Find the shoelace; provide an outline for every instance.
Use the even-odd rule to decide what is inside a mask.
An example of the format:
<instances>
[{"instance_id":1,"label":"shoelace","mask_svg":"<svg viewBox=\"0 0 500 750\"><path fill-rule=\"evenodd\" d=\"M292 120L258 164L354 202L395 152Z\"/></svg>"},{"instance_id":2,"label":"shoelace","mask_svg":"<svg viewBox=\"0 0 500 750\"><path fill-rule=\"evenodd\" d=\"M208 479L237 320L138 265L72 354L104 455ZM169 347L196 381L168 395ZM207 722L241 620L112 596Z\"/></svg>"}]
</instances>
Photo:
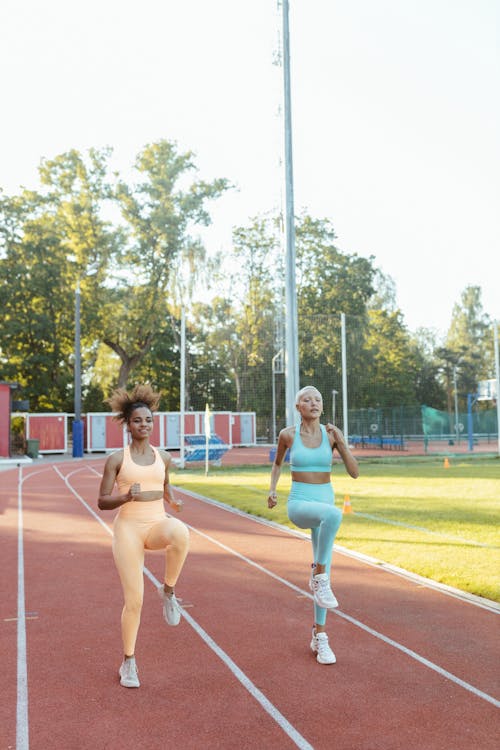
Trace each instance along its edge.
<instances>
[{"instance_id":1,"label":"shoelace","mask_svg":"<svg viewBox=\"0 0 500 750\"><path fill-rule=\"evenodd\" d=\"M331 650L329 646L328 638L321 638L317 635L315 638L317 650L321 657L329 655Z\"/></svg>"},{"instance_id":2,"label":"shoelace","mask_svg":"<svg viewBox=\"0 0 500 750\"><path fill-rule=\"evenodd\" d=\"M313 578L313 585L318 591L322 595L332 596L330 585L327 579L322 579L318 580Z\"/></svg>"},{"instance_id":3,"label":"shoelace","mask_svg":"<svg viewBox=\"0 0 500 750\"><path fill-rule=\"evenodd\" d=\"M135 663L130 660L125 660L124 678L126 679L135 678L138 674L138 669Z\"/></svg>"},{"instance_id":4,"label":"shoelace","mask_svg":"<svg viewBox=\"0 0 500 750\"><path fill-rule=\"evenodd\" d=\"M180 609L179 601L180 602L182 602L182 599L175 596L175 594L165 598L165 601L169 601L172 605L175 608Z\"/></svg>"}]
</instances>

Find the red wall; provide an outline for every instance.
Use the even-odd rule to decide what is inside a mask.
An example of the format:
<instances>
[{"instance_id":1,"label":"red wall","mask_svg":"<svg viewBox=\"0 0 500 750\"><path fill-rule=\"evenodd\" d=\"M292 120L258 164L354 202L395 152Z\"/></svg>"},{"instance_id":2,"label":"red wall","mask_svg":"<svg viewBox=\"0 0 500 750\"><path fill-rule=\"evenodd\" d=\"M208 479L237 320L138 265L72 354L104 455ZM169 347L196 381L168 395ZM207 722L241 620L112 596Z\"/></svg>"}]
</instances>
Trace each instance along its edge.
<instances>
[{"instance_id":1,"label":"red wall","mask_svg":"<svg viewBox=\"0 0 500 750\"><path fill-rule=\"evenodd\" d=\"M10 398L11 392L10 385L7 383L0 383L0 457L10 457Z\"/></svg>"}]
</instances>

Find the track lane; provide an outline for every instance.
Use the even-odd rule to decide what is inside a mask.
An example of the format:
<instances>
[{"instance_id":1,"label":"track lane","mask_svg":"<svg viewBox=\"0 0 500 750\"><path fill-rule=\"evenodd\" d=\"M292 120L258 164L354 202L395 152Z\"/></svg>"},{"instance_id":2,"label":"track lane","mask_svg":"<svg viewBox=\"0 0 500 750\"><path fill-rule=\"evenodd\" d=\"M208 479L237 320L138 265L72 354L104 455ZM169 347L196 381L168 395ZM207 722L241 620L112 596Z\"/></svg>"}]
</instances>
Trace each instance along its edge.
<instances>
[{"instance_id":1,"label":"track lane","mask_svg":"<svg viewBox=\"0 0 500 750\"><path fill-rule=\"evenodd\" d=\"M308 649L311 604L309 600L247 564L194 532L192 550L181 582L180 595L188 592L193 605L187 609L254 681L281 709L317 749L334 746L351 750L408 747L416 724L425 724L435 744L452 733L454 724L463 727L454 690L443 690L442 678L435 675L429 680L423 667L407 666L408 657L394 654L388 644L373 644L374 638L335 616L328 620L339 663L331 668L317 665ZM193 737L206 737L209 747L232 747L233 740L242 747L288 747L282 734L277 742L272 730L263 745L256 744L264 713L256 710L253 739L248 737L249 694L236 699L240 720L231 707L230 726L242 725L235 735L223 733L228 745L220 744L220 731L213 728L213 717L226 714L235 689L223 666L214 666L209 657L206 677L191 678L207 660L206 648L181 629L167 629L168 640L176 654L170 654L169 665L174 671L179 698L174 702L183 708L182 715L194 691L196 708L189 721ZM304 572L307 568L308 544L281 531L259 527L249 519L238 520L233 514L187 499L185 519L243 554L271 568L305 592ZM106 678L112 674L113 702L131 701L125 696L162 689L164 673L158 674L158 653L149 647L165 634L158 627L158 606L155 591L146 592L145 611L139 637L142 653L138 656L143 686L140 691L115 691L116 653L99 670L95 646L88 646L70 662L87 658L95 684L98 706L84 704L87 723L94 708L99 720L89 731L71 714L67 718L68 732L75 724L88 733L89 747L116 747L112 744L96 744L103 738L102 727L117 722L113 708L108 709L110 684ZM107 584L100 608L108 608L105 618L99 607L90 618L88 632L98 631L108 654L116 650L121 595L107 540L98 542L99 574L92 573L83 597L100 590L104 572ZM62 515L69 516L69 527L60 526L62 536L77 530L75 577L84 569L97 541L94 519L89 530L66 498ZM120 725L114 729L122 747L142 735L136 725L143 705L141 697L132 699L138 710L134 718L120 714ZM203 714L202 683L209 681L222 699L215 713ZM97 476L83 477L81 471L72 479L91 503L95 503ZM344 594L350 596L360 587L348 585L338 559L338 589L346 587L340 604L347 610ZM473 707L475 718L469 729L478 732L489 724L483 708ZM330 724L318 723L312 706L317 693L327 696L317 707L333 720ZM161 556L148 554L148 566L161 577ZM413 684L413 693L402 707L400 693L405 684ZM435 713L442 723L436 736L427 722ZM354 565L350 577L365 576L368 566ZM176 726L178 740L186 746L186 726ZM43 734L43 723L33 728L45 738L59 741L59 735ZM64 673L70 685L71 677L59 663L53 679ZM58 516L55 504L47 497L48 510ZM165 713L159 712L157 726L164 726ZM389 587L384 612L391 602ZM385 616L396 627L398 618ZM443 703L443 695L449 695L450 705ZM425 743L426 750L441 745ZM69 465L64 467L64 473L75 470ZM68 581L63 579L58 597ZM59 647L67 652L64 638ZM446 708L446 718L437 715ZM370 735L370 720L376 731ZM58 533L50 542L57 545ZM193 662L186 654L196 654ZM368 587L373 600L373 586ZM82 629L81 620L74 627Z\"/></svg>"},{"instance_id":2,"label":"track lane","mask_svg":"<svg viewBox=\"0 0 500 750\"><path fill-rule=\"evenodd\" d=\"M231 747L253 748L256 735L264 746L297 747L236 681L228 679L229 671L185 622L178 628L168 628L162 620L160 604L153 587L146 585L145 603L137 653L142 686L138 691L125 690L118 685L117 671L121 658L119 619L122 603L120 586L111 555L111 538L89 513L70 494L59 478L44 499L38 490L25 489L26 547L26 591L28 606L40 612L36 628L29 637L30 748L134 748L144 745L153 749L175 744L185 747L220 747L221 731ZM92 501L96 493L96 481L92 476ZM253 738L248 735L249 721L255 729ZM160 566L162 554L152 555ZM71 479L77 482L78 469ZM57 714L57 722L49 720Z\"/></svg>"},{"instance_id":3,"label":"track lane","mask_svg":"<svg viewBox=\"0 0 500 750\"><path fill-rule=\"evenodd\" d=\"M393 574L387 570L368 565L352 557L336 552L334 556L334 586L340 601L340 610L329 615L329 624L334 616L346 616L415 652L421 657L438 663L441 668L474 685L480 690L498 694L499 688L498 676L492 656L498 641L498 612L483 609L466 600L457 599L420 583ZM219 531L212 533L220 543L231 545L233 539L237 553L247 556L274 574L285 579L310 598L304 574L310 563L310 543L301 536L288 535L286 531L279 532L247 517L247 525L254 524L254 531L231 532L230 512L207 503L194 506L197 523L213 530L215 514L222 512ZM185 498L186 521L190 507L189 494Z\"/></svg>"},{"instance_id":4,"label":"track lane","mask_svg":"<svg viewBox=\"0 0 500 750\"><path fill-rule=\"evenodd\" d=\"M204 524L205 528L210 527L212 530L216 527L220 527L224 530L227 530L231 525L232 520L227 511L222 511L212 506L210 506L204 510L208 514ZM250 553L255 557L256 549L255 525L252 531L247 530L242 532L241 529L234 531L229 530L229 535L234 537L239 541L235 546L241 545L242 543L247 545L250 544L251 548ZM418 589L417 601L419 599L421 594L420 587L399 577L388 574L386 571L378 571L372 567L372 574L381 574L392 581L396 580L399 588L409 590ZM445 601L445 606L452 602L454 606L460 605L462 607L469 608L469 611L473 611L479 609L473 607L467 603L452 599L449 597L445 597L437 592L430 590L430 592L434 597L439 598ZM213 550L209 550L201 568L199 572L206 577L209 570L208 566L210 560L214 555ZM456 714L455 719L461 726L462 713L462 709L458 708L455 712L456 699L451 710L451 712ZM273 540L273 551L276 547L275 541L276 536L280 537L280 534L276 535L275 529L267 530ZM262 593L263 586L267 585L259 580L255 593L255 597ZM196 518L199 525L204 511L197 506L196 506ZM281 607L278 607L278 610L271 619L275 622L279 621L279 619L283 611ZM224 579L224 573L219 570L212 575L223 581ZM268 558L270 554L270 547L269 543L264 542L265 554ZM305 561L299 565L301 573L300 576L303 583L303 572L305 568ZM491 613L486 611L484 614L492 623L495 616ZM395 677L395 682L401 679L400 667L398 666ZM204 607L201 608L206 612L210 609L210 602L206 600ZM285 535L285 539L280 539L280 542L286 544L290 542L288 535ZM446 678L439 674L437 678L440 685L444 678L446 686ZM258 541L262 541L263 536L267 533L261 529ZM219 537L222 533L222 543L224 543L228 540L224 536L225 531L219 532ZM211 628L217 628L217 621L209 623ZM387 673L387 667L381 666L382 674ZM291 558L285 556L285 566L288 570L289 566L286 561ZM358 564L358 573L360 568L366 569L367 566ZM255 522L250 519L244 519L251 524L255 524ZM491 662L488 664L490 674L492 673ZM302 547L304 549L304 544L303 540L298 540ZM429 632L433 632L433 624L429 628ZM481 719L477 723L477 727L479 728L481 724ZM238 554L241 554L241 547L238 547ZM297 707L291 715L296 716L296 711ZM310 613L310 605L309 602L307 612ZM459 644L459 650L460 652L463 644ZM371 597L373 600L373 588L371 591ZM398 725L398 733L401 734L400 728ZM403 653L403 661L407 658ZM380 686L376 686L375 689L380 690ZM222 516L217 516L217 513L222 513ZM196 584L192 581L191 585L192 587ZM392 604L394 609L394 595ZM218 520L214 523L215 516ZM304 650L304 646L302 642L302 650ZM425 656L421 659L425 662ZM308 549L308 544L305 544L306 548ZM349 617L343 613L342 616ZM431 606L431 613L434 608ZM244 552L249 552L247 548ZM365 610L366 608L366 598L365 600ZM431 747L431 745L426 745L426 747ZM462 663L463 661L463 652L462 654ZM412 707L412 716L413 714L413 705ZM449 728L446 728L447 734ZM240 575L238 579L242 579ZM248 611L248 603L247 605L247 613ZM442 634L446 633L442 630ZM408 593L405 594L408 598ZM303 623L304 618L301 618ZM306 638L309 639L309 634Z\"/></svg>"}]
</instances>

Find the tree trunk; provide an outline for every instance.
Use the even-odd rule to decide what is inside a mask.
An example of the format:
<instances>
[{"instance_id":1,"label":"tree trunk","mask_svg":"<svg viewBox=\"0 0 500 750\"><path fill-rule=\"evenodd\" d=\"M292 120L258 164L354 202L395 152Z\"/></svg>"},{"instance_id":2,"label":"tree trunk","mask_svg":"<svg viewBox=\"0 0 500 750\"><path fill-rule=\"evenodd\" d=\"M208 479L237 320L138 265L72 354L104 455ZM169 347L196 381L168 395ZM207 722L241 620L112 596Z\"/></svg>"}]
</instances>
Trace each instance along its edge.
<instances>
[{"instance_id":1,"label":"tree trunk","mask_svg":"<svg viewBox=\"0 0 500 750\"><path fill-rule=\"evenodd\" d=\"M132 355L128 355L125 351L119 344L108 339L104 339L103 343L109 347L120 357L121 363L118 376L118 388L126 388L131 372L143 358L151 344L152 337L148 336L137 352Z\"/></svg>"}]
</instances>

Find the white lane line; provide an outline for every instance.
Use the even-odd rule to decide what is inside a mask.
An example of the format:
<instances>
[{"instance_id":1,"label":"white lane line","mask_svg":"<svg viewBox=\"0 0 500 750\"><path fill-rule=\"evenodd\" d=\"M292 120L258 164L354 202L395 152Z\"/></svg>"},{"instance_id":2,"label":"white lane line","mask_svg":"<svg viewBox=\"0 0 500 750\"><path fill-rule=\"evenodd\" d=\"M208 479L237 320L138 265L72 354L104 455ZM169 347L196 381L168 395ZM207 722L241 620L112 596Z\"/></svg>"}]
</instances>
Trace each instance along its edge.
<instances>
[{"instance_id":1,"label":"white lane line","mask_svg":"<svg viewBox=\"0 0 500 750\"><path fill-rule=\"evenodd\" d=\"M498 549L498 546L479 542L459 536L451 535L424 527L413 525L381 516L356 511L354 515L371 520L382 523L421 532L432 535L437 536L449 541L453 541L488 549Z\"/></svg>"},{"instance_id":2,"label":"white lane line","mask_svg":"<svg viewBox=\"0 0 500 750\"><path fill-rule=\"evenodd\" d=\"M315 750L305 739L288 721L274 705L255 685L237 665L231 658L187 612L183 609L182 615L206 644L221 660L243 686L299 748L303 750ZM162 584L145 566L144 571L146 575L153 583L157 587Z\"/></svg>"},{"instance_id":3,"label":"white lane line","mask_svg":"<svg viewBox=\"0 0 500 750\"><path fill-rule=\"evenodd\" d=\"M408 648L339 610L335 609L329 612L348 621L352 624L404 653L449 680L496 706L500 708L500 701L459 678ZM207 534L187 524L192 531L203 537L263 573L269 576L303 596L313 599L312 595L245 556Z\"/></svg>"},{"instance_id":4,"label":"white lane line","mask_svg":"<svg viewBox=\"0 0 500 750\"><path fill-rule=\"evenodd\" d=\"M25 585L23 503L22 487L25 481L51 468L48 466L23 476L22 465L18 464L18 489L17 493L18 501L18 540L17 571L18 586L17 595L17 688L16 715L16 750L29 750L29 704L27 670L27 654L26 619L36 619L37 613L26 612L25 605Z\"/></svg>"},{"instance_id":5,"label":"white lane line","mask_svg":"<svg viewBox=\"0 0 500 750\"><path fill-rule=\"evenodd\" d=\"M300 750L314 750L313 746L291 725L286 718L257 687L246 675L229 656L189 614L183 609L182 614L184 618L212 651L219 657L236 678L250 694L262 707L289 737ZM65 483L68 488L91 514L104 528L112 537L112 529L101 519L72 486L69 479L83 467L79 468L65 476L54 466L56 472ZM162 585L145 565L144 573L156 587Z\"/></svg>"},{"instance_id":6,"label":"white lane line","mask_svg":"<svg viewBox=\"0 0 500 750\"><path fill-rule=\"evenodd\" d=\"M24 581L24 552L22 486L23 479L21 466L19 466L18 477L18 575L17 610L17 694L16 717L16 750L28 750L29 746L28 699L26 632L25 592Z\"/></svg>"},{"instance_id":7,"label":"white lane line","mask_svg":"<svg viewBox=\"0 0 500 750\"><path fill-rule=\"evenodd\" d=\"M360 621L339 610L332 610L331 612L398 650L450 681L495 706L500 708L500 701L451 673L412 650L364 624ZM191 526L186 524L194 532L255 568L303 596L312 599L312 595L245 556L207 534ZM84 500L83 502L102 524L101 519L91 510ZM243 515L252 520L252 515L241 513L237 515ZM221 505L224 510L228 506ZM260 523L263 519L257 519ZM200 495L196 497L203 499Z\"/></svg>"},{"instance_id":8,"label":"white lane line","mask_svg":"<svg viewBox=\"0 0 500 750\"><path fill-rule=\"evenodd\" d=\"M330 612L348 621L352 624L393 647L454 683L495 706L500 708L500 701L470 684L410 649L366 625L360 621L339 610L335 609ZM312 595L254 561L207 534L189 525L192 531L203 537L246 563L298 593L312 600ZM247 514L241 514L253 519Z\"/></svg>"},{"instance_id":9,"label":"white lane line","mask_svg":"<svg viewBox=\"0 0 500 750\"><path fill-rule=\"evenodd\" d=\"M334 551L338 554L353 558L365 564L409 580L421 586L433 589L441 593L495 613L500 615L500 604L495 601L487 599L422 576L365 554L351 550L335 543ZM310 535L301 531L259 516L255 516L247 512L181 487L175 487L176 490L208 504L213 505L223 510L284 533L310 542Z\"/></svg>"}]
</instances>

